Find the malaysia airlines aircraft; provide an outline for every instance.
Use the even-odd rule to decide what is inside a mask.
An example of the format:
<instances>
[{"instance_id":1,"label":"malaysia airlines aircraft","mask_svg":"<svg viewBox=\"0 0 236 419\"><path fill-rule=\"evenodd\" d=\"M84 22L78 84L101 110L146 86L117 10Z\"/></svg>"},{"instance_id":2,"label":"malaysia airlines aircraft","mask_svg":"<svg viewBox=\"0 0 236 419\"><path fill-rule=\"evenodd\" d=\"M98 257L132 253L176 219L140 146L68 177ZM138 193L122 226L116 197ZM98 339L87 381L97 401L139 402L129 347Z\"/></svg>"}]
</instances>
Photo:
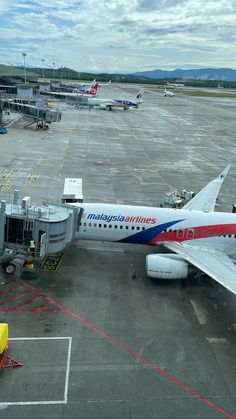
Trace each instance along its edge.
<instances>
[{"instance_id":1,"label":"malaysia airlines aircraft","mask_svg":"<svg viewBox=\"0 0 236 419\"><path fill-rule=\"evenodd\" d=\"M118 107L123 109L126 110L130 108L138 108L141 103L143 103L143 99L144 89L140 89L134 98L130 99L120 98L114 99L110 99L89 97L79 96L75 97L66 95L66 99L68 99L69 103L78 106L87 106L91 107L93 106L98 107L101 109L111 110L115 107Z\"/></svg>"},{"instance_id":2,"label":"malaysia airlines aircraft","mask_svg":"<svg viewBox=\"0 0 236 419\"><path fill-rule=\"evenodd\" d=\"M91 106L98 106L102 109L105 109L112 110L113 107L118 107L122 108L126 110L130 108L138 108L139 104L143 103L143 99L144 89L140 89L134 98L130 99L119 98L115 99L114 99L92 98L88 100L88 105Z\"/></svg>"},{"instance_id":3,"label":"malaysia airlines aircraft","mask_svg":"<svg viewBox=\"0 0 236 419\"><path fill-rule=\"evenodd\" d=\"M187 278L190 268L194 266L208 275L232 292L236 295L236 266L229 257L235 254L236 232L236 214L232 213L214 212L216 201L221 186L230 168L228 165L225 170L198 193L181 209L154 208L141 206L122 205L95 203L83 203L84 212L81 220L78 239L126 243L146 244L155 246L161 244L173 253L157 254L151 254L146 257L146 268L148 276L155 278L170 279L182 279Z\"/></svg>"}]
</instances>

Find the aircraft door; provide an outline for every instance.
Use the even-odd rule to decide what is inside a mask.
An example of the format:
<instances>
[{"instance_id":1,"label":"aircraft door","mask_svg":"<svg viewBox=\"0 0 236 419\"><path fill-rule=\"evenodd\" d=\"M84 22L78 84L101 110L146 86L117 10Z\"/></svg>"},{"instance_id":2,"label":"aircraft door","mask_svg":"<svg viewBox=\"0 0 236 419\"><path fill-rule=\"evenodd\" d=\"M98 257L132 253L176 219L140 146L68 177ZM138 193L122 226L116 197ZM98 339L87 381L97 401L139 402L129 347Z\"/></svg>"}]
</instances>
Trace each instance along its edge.
<instances>
[{"instance_id":1,"label":"aircraft door","mask_svg":"<svg viewBox=\"0 0 236 419\"><path fill-rule=\"evenodd\" d=\"M81 219L84 211L84 209L80 207L79 210L77 222L77 231L79 231Z\"/></svg>"},{"instance_id":2,"label":"aircraft door","mask_svg":"<svg viewBox=\"0 0 236 419\"><path fill-rule=\"evenodd\" d=\"M177 238L180 239L184 239L185 237L185 230L183 229L178 229L177 232Z\"/></svg>"}]
</instances>

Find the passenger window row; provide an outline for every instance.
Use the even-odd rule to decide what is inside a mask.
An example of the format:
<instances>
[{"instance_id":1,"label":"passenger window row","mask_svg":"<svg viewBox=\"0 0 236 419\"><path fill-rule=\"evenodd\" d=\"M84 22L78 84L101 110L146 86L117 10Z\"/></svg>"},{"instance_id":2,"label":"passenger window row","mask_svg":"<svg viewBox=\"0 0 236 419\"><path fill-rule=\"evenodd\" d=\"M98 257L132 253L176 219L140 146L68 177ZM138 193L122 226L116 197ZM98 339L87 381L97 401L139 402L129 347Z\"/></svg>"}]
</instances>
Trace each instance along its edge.
<instances>
[{"instance_id":1,"label":"passenger window row","mask_svg":"<svg viewBox=\"0 0 236 419\"><path fill-rule=\"evenodd\" d=\"M105 228L112 229L110 228L119 229L117 228L121 229L143 231L145 230L145 227L136 226L131 226L117 225L96 223L90 223L84 222L79 224L81 225L79 226L98 228Z\"/></svg>"},{"instance_id":2,"label":"passenger window row","mask_svg":"<svg viewBox=\"0 0 236 419\"><path fill-rule=\"evenodd\" d=\"M223 237L227 237L227 235L230 239L232 237L236 238L236 234L217 234L216 232L212 231L213 232L207 231L208 232L200 231L202 232L196 231L189 229L190 230L185 230L186 233L187 231L188 237L194 236L192 235L203 237L216 237L214 236ZM180 234L184 234L184 230L174 230L170 229L168 230L164 230L164 232L169 231L167 232L172 232Z\"/></svg>"}]
</instances>

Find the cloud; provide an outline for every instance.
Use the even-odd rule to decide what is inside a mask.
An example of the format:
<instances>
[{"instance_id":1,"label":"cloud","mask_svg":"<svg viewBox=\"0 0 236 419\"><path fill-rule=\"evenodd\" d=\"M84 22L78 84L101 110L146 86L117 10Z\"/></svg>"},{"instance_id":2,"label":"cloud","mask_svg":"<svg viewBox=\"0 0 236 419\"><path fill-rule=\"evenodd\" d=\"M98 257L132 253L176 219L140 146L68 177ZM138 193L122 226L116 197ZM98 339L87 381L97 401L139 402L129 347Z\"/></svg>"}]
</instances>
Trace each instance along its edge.
<instances>
[{"instance_id":1,"label":"cloud","mask_svg":"<svg viewBox=\"0 0 236 419\"><path fill-rule=\"evenodd\" d=\"M223 66L236 67L235 23L236 13L236 2L231 0L99 0L52 0L48 3L44 0L0 0L1 30L1 44L4 48L5 63L19 62L21 51L27 52L27 60L32 66L41 65L41 60L45 58L45 66L54 61L58 66L62 65L69 66L80 71L89 71L95 67L96 71L123 72L128 72L153 68L173 68L177 65L181 67L192 62L193 66L200 64L208 67L218 65Z\"/></svg>"}]
</instances>

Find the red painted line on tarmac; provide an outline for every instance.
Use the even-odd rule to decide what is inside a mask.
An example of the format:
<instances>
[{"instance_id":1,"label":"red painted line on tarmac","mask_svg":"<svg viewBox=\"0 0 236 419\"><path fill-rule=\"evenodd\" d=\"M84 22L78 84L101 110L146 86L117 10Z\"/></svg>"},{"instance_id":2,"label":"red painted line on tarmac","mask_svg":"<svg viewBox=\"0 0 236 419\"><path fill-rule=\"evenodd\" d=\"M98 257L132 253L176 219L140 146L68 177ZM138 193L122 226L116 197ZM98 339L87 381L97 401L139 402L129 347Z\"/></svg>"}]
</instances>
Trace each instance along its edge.
<instances>
[{"instance_id":1,"label":"red painted line on tarmac","mask_svg":"<svg viewBox=\"0 0 236 419\"><path fill-rule=\"evenodd\" d=\"M48 302L47 302L42 304L41 304L36 307L35 309L38 309L36 310L41 309L42 309L42 308L47 306L52 303Z\"/></svg>"},{"instance_id":2,"label":"red painted line on tarmac","mask_svg":"<svg viewBox=\"0 0 236 419\"><path fill-rule=\"evenodd\" d=\"M179 380L175 378L143 357L141 356L126 345L99 329L91 323L75 313L69 311L65 307L64 312L79 320L98 333L116 345L120 347L144 364L168 379L169 380L174 383L193 396L222 414L226 417L232 419L236 418L222 409L213 403L209 400L205 398L194 390L189 387Z\"/></svg>"},{"instance_id":3,"label":"red painted line on tarmac","mask_svg":"<svg viewBox=\"0 0 236 419\"><path fill-rule=\"evenodd\" d=\"M9 299L4 301L5 302L1 302L0 305L1 306L13 301L18 299L22 297L31 293L33 292L31 291L25 291L24 293L20 294Z\"/></svg>"},{"instance_id":4,"label":"red painted line on tarmac","mask_svg":"<svg viewBox=\"0 0 236 419\"><path fill-rule=\"evenodd\" d=\"M28 284L22 281L25 285L46 298L52 303L57 306L64 312L83 323L96 332L128 353L150 368L166 378L170 381L175 384L181 388L186 392L190 394L203 403L207 405L212 408L226 417L230 419L235 419L235 417L221 408L204 397L199 393L189 387L179 380L175 378L143 357L123 343L114 338L103 331L88 321L77 314L67 309L62 305L53 300L45 294ZM44 312L54 312L59 310L41 310ZM41 311L36 309L35 311L39 312Z\"/></svg>"},{"instance_id":5,"label":"red painted line on tarmac","mask_svg":"<svg viewBox=\"0 0 236 419\"><path fill-rule=\"evenodd\" d=\"M22 281L26 287L30 288L31 289L36 293L41 296L46 298L46 300L55 305L59 307L59 308L64 310L65 308L59 303L58 303L54 300L50 298L47 294L43 293L36 288L30 285L24 281Z\"/></svg>"},{"instance_id":6,"label":"red painted line on tarmac","mask_svg":"<svg viewBox=\"0 0 236 419\"><path fill-rule=\"evenodd\" d=\"M32 303L41 298L41 296L37 296L37 297L32 298L22 303L15 306L14 307L13 309L18 309L19 307L26 306L28 304Z\"/></svg>"},{"instance_id":7,"label":"red painted line on tarmac","mask_svg":"<svg viewBox=\"0 0 236 419\"><path fill-rule=\"evenodd\" d=\"M7 313L25 313L23 314L30 313L44 313L60 312L64 312L64 310L62 309L54 309L48 310L42 309L30 309L26 310L22 309L1 309L0 312Z\"/></svg>"},{"instance_id":8,"label":"red painted line on tarmac","mask_svg":"<svg viewBox=\"0 0 236 419\"><path fill-rule=\"evenodd\" d=\"M5 292L1 293L0 292L0 297L1 297L10 293L17 290L18 289L22 288L23 286L21 283L20 285L16 285L18 286L12 288Z\"/></svg>"},{"instance_id":9,"label":"red painted line on tarmac","mask_svg":"<svg viewBox=\"0 0 236 419\"><path fill-rule=\"evenodd\" d=\"M17 278L14 277L13 279L9 280L8 280L0 285L0 289L1 288L11 283L16 282Z\"/></svg>"},{"instance_id":10,"label":"red painted line on tarmac","mask_svg":"<svg viewBox=\"0 0 236 419\"><path fill-rule=\"evenodd\" d=\"M46 307L50 305L51 304L53 304L51 302L47 302L45 303L40 305L35 308L36 311L41 310L42 310L43 307Z\"/></svg>"}]
</instances>

